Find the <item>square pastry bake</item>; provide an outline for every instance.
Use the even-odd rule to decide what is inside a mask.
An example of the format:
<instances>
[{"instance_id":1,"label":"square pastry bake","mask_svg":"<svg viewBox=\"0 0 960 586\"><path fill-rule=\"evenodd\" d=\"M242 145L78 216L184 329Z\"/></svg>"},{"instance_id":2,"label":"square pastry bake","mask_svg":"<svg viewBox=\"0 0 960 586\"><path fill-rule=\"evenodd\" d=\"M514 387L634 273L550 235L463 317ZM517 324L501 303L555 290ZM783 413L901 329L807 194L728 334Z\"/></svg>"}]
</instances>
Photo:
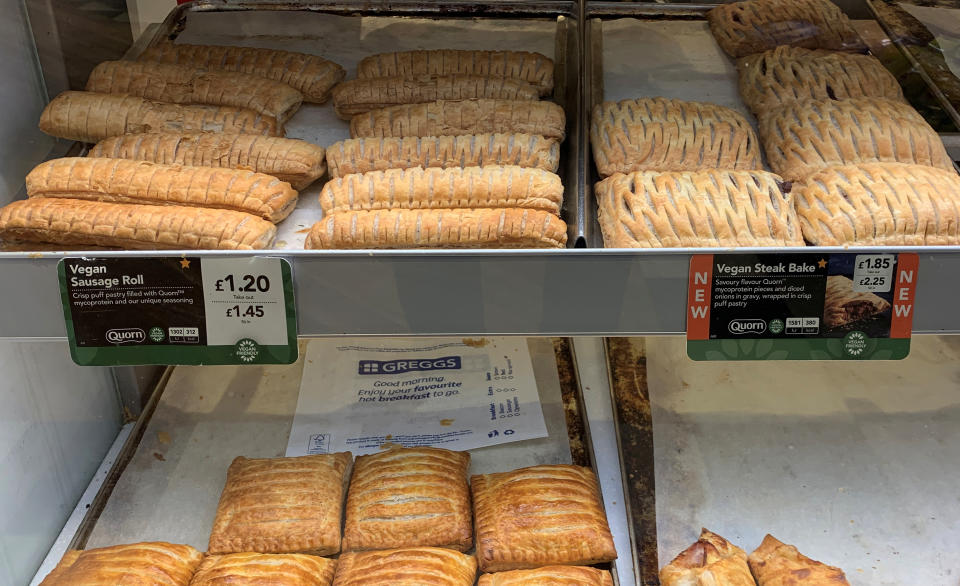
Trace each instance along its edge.
<instances>
[{"instance_id":1,"label":"square pastry bake","mask_svg":"<svg viewBox=\"0 0 960 586\"><path fill-rule=\"evenodd\" d=\"M474 557L447 548L416 547L386 550L344 553L340 556L333 586L380 586L389 584L391 586L472 586L476 577L477 563Z\"/></svg>"},{"instance_id":2,"label":"square pastry bake","mask_svg":"<svg viewBox=\"0 0 960 586\"><path fill-rule=\"evenodd\" d=\"M67 552L53 571L41 582L41 586L114 586L121 584L128 586L187 586L202 557L202 553L189 546L158 542L147 542L84 550L71 550Z\"/></svg>"},{"instance_id":3,"label":"square pastry bake","mask_svg":"<svg viewBox=\"0 0 960 586\"><path fill-rule=\"evenodd\" d=\"M271 585L294 586L328 586L332 584L337 564L336 560L304 554L263 554L249 552L223 555L209 555L205 557L190 582L190 586L266 586Z\"/></svg>"},{"instance_id":4,"label":"square pastry bake","mask_svg":"<svg viewBox=\"0 0 960 586\"><path fill-rule=\"evenodd\" d=\"M533 568L550 565L586 565L609 561L617 558L613 540L601 502L596 476L591 469L572 465L540 465L502 473L473 476L471 480L474 508L477 558L481 571L488 572Z\"/></svg>"},{"instance_id":5,"label":"square pastry bake","mask_svg":"<svg viewBox=\"0 0 960 586\"><path fill-rule=\"evenodd\" d=\"M339 552L343 499L352 459L350 452L288 458L259 459L235 458L228 471L226 484L220 498L208 549L211 554L250 552L271 553L303 553L325 555Z\"/></svg>"},{"instance_id":6,"label":"square pastry bake","mask_svg":"<svg viewBox=\"0 0 960 586\"><path fill-rule=\"evenodd\" d=\"M434 546L466 551L473 546L471 511L467 475L470 459L469 453L425 447L421 448L399 448L357 458L347 497L342 551L381 549L418 546Z\"/></svg>"},{"instance_id":7,"label":"square pastry bake","mask_svg":"<svg viewBox=\"0 0 960 586\"><path fill-rule=\"evenodd\" d=\"M540 568L527 570L517 570L481 575L478 582L477 586L613 586L612 576L609 571L590 567L578 566L548 566Z\"/></svg>"}]
</instances>

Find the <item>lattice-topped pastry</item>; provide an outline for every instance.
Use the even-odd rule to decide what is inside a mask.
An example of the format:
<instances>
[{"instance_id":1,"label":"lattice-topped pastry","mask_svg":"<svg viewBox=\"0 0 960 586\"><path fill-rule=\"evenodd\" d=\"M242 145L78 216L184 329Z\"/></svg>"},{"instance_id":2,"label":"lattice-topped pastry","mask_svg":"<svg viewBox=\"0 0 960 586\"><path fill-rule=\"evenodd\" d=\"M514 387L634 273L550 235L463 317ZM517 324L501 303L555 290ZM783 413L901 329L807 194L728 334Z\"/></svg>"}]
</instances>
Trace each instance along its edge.
<instances>
[{"instance_id":1,"label":"lattice-topped pastry","mask_svg":"<svg viewBox=\"0 0 960 586\"><path fill-rule=\"evenodd\" d=\"M547 171L511 166L488 166L446 169L430 168L393 169L348 175L326 182L320 195L321 209L326 213L351 210L442 208L528 208L559 213L563 198L563 186L558 176Z\"/></svg>"},{"instance_id":2,"label":"lattice-topped pastry","mask_svg":"<svg viewBox=\"0 0 960 586\"><path fill-rule=\"evenodd\" d=\"M732 57L740 57L769 50L781 45L849 51L863 51L865 46L847 17L838 6L827 0L744 0L720 5L708 12L707 16L712 33L723 50Z\"/></svg>"},{"instance_id":3,"label":"lattice-topped pastry","mask_svg":"<svg viewBox=\"0 0 960 586\"><path fill-rule=\"evenodd\" d=\"M200 563L203 554L188 545L178 545L162 542L147 542L121 545L85 550L68 550L54 570L41 582L41 586L115 586L119 584L134 586L187 586L194 571Z\"/></svg>"},{"instance_id":4,"label":"lattice-topped pastry","mask_svg":"<svg viewBox=\"0 0 960 586\"><path fill-rule=\"evenodd\" d=\"M872 97L903 101L903 93L897 80L875 57L868 55L780 46L772 50L742 58L737 63L740 93L745 103L756 113L793 102L811 99L818 100L840 100L853 98Z\"/></svg>"},{"instance_id":5,"label":"lattice-topped pastry","mask_svg":"<svg viewBox=\"0 0 960 586\"><path fill-rule=\"evenodd\" d=\"M642 172L614 175L598 183L595 190L599 205L599 220L606 248L789 246L803 246L801 233L790 196L781 191L781 177L764 171L713 171L692 172Z\"/></svg>"},{"instance_id":6,"label":"lattice-topped pastry","mask_svg":"<svg viewBox=\"0 0 960 586\"><path fill-rule=\"evenodd\" d=\"M609 571L591 567L581 566L547 566L542 568L523 570L517 570L481 575L476 586L613 586L612 576Z\"/></svg>"},{"instance_id":7,"label":"lattice-topped pastry","mask_svg":"<svg viewBox=\"0 0 960 586\"><path fill-rule=\"evenodd\" d=\"M874 163L824 168L794 185L792 191L804 238L812 244L820 246L867 245L887 246L908 245L960 245L960 177L954 172L924 166L899 163Z\"/></svg>"},{"instance_id":8,"label":"lattice-topped pastry","mask_svg":"<svg viewBox=\"0 0 960 586\"><path fill-rule=\"evenodd\" d=\"M848 277L841 275L832 275L827 278L825 295L824 322L827 328L841 327L872 317L889 309L890 303L872 292L854 292L853 281ZM798 569L804 567L802 561L807 559L797 553L796 548L782 544L768 535L761 546L751 554L751 567L757 575L756 561L783 558L785 559L769 564L772 569L778 567L793 567ZM793 560L794 565L784 560ZM823 565L810 560L815 565Z\"/></svg>"},{"instance_id":9,"label":"lattice-topped pastry","mask_svg":"<svg viewBox=\"0 0 960 586\"><path fill-rule=\"evenodd\" d=\"M284 458L251 459L237 457L229 468L210 537L208 551L214 554L251 552L268 553L304 553L324 555L340 552L343 499L352 459L350 452Z\"/></svg>"},{"instance_id":10,"label":"lattice-topped pastry","mask_svg":"<svg viewBox=\"0 0 960 586\"><path fill-rule=\"evenodd\" d=\"M541 465L500 473L472 476L471 481L474 507L477 555L480 569L485 572L535 568L550 565L587 565L614 560L617 556L613 541L603 509L596 477L591 469L572 465Z\"/></svg>"},{"instance_id":11,"label":"lattice-topped pastry","mask_svg":"<svg viewBox=\"0 0 960 586\"><path fill-rule=\"evenodd\" d=\"M480 167L490 165L510 165L543 169L552 172L557 172L559 156L559 141L541 136L518 133L489 133L457 136L401 137L350 139L335 143L327 149L327 161L331 179L354 173L365 173L370 171L419 167L430 168Z\"/></svg>"},{"instance_id":12,"label":"lattice-topped pastry","mask_svg":"<svg viewBox=\"0 0 960 586\"><path fill-rule=\"evenodd\" d=\"M473 543L470 497L467 476L470 453L427 447L417 448L397 448L375 454L358 457L350 484L346 506L343 550L348 551L420 546L446 547L460 551L469 551Z\"/></svg>"},{"instance_id":13,"label":"lattice-topped pastry","mask_svg":"<svg viewBox=\"0 0 960 586\"><path fill-rule=\"evenodd\" d=\"M771 535L767 535L760 546L749 556L749 565L758 586L799 586L803 585L820 586L850 586L842 570L811 559L799 553L796 547L782 543Z\"/></svg>"},{"instance_id":14,"label":"lattice-topped pastry","mask_svg":"<svg viewBox=\"0 0 960 586\"><path fill-rule=\"evenodd\" d=\"M536 87L525 81L509 78L497 78L479 75L448 75L407 78L400 76L352 80L340 83L333 91L334 109L341 119L350 120L353 115L395 105L432 102L439 100L486 99L539 100L539 94Z\"/></svg>"},{"instance_id":15,"label":"lattice-topped pastry","mask_svg":"<svg viewBox=\"0 0 960 586\"><path fill-rule=\"evenodd\" d=\"M939 136L915 110L906 103L878 98L860 98L856 99L796 102L765 113L760 117L760 131L770 167L787 180L799 180L824 167L856 163L893 162L911 163L953 170L953 164Z\"/></svg>"},{"instance_id":16,"label":"lattice-topped pastry","mask_svg":"<svg viewBox=\"0 0 960 586\"><path fill-rule=\"evenodd\" d=\"M358 65L357 74L360 79L396 76L410 77L460 74L479 75L523 80L537 86L541 95L548 95L553 89L554 64L552 60L538 53L516 51L442 50L420 50L377 54L364 58Z\"/></svg>"},{"instance_id":17,"label":"lattice-topped pastry","mask_svg":"<svg viewBox=\"0 0 960 586\"><path fill-rule=\"evenodd\" d=\"M330 214L315 224L308 234L305 245L306 249L406 249L429 248L559 248L567 244L566 224L553 213L540 210L509 208L495 209L399 209L364 211L352 211Z\"/></svg>"},{"instance_id":18,"label":"lattice-topped pastry","mask_svg":"<svg viewBox=\"0 0 960 586\"><path fill-rule=\"evenodd\" d=\"M722 537L703 528L699 539L660 570L660 579L662 586L755 586L747 561L747 556L745 552Z\"/></svg>"},{"instance_id":19,"label":"lattice-topped pastry","mask_svg":"<svg viewBox=\"0 0 960 586\"><path fill-rule=\"evenodd\" d=\"M538 135L563 140L565 132L565 113L559 105L543 101L473 99L457 101L439 101L422 104L412 104L389 107L354 116L350 125L351 137L374 137L433 136L516 132Z\"/></svg>"},{"instance_id":20,"label":"lattice-topped pastry","mask_svg":"<svg viewBox=\"0 0 960 586\"><path fill-rule=\"evenodd\" d=\"M387 550L344 553L340 556L333 586L473 586L476 577L477 565L476 558L450 549L430 547L412 547Z\"/></svg>"},{"instance_id":21,"label":"lattice-topped pastry","mask_svg":"<svg viewBox=\"0 0 960 586\"><path fill-rule=\"evenodd\" d=\"M270 585L291 586L331 586L337 564L336 560L316 556L300 554L262 554L249 552L223 555L210 555L206 556L190 582L190 586L266 586Z\"/></svg>"},{"instance_id":22,"label":"lattice-topped pastry","mask_svg":"<svg viewBox=\"0 0 960 586\"><path fill-rule=\"evenodd\" d=\"M662 98L642 98L600 104L594 107L591 122L591 140L595 162L601 176L638 171L691 171L716 168L753 170L761 168L759 143L753 130L745 118L734 110L713 104Z\"/></svg>"}]
</instances>

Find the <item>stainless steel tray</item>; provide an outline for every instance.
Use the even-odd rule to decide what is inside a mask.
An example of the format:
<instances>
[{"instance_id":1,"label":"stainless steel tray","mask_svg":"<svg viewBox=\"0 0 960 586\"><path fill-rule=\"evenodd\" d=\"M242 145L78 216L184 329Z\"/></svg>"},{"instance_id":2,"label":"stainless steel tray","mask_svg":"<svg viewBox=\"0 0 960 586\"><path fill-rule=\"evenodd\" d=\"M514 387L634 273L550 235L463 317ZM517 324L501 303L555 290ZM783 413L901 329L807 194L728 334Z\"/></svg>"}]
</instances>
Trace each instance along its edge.
<instances>
[{"instance_id":1,"label":"stainless steel tray","mask_svg":"<svg viewBox=\"0 0 960 586\"><path fill-rule=\"evenodd\" d=\"M568 241L571 248L583 237L582 201L577 179L579 120L579 41L572 3L545 2L493 4L483 13L480 6L460 5L447 6L426 2L393 2L360 6L343 2L311 4L260 2L252 3L194 2L176 8L147 42L139 44L127 57L135 58L145 49L164 42L250 46L298 51L322 55L347 68L347 79L356 77L356 64L365 56L381 52L428 48L500 49L536 51L553 58L556 66L554 100L567 112L567 138L561 146L559 173L565 186L565 202L561 213L568 226ZM287 137L303 139L325 147L349 137L349 124L338 118L330 104L305 104L287 124ZM322 216L317 197L324 183L324 177L302 193L296 210L278 226L276 250L301 250L309 228Z\"/></svg>"}]
</instances>

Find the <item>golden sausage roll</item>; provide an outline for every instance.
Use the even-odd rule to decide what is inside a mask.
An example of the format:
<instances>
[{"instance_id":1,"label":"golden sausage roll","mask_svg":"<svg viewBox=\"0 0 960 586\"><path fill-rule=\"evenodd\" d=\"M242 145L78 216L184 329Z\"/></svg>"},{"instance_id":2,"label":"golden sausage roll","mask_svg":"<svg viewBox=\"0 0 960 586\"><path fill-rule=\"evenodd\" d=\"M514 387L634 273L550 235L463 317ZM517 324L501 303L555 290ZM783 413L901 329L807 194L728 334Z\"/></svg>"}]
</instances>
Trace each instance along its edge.
<instances>
[{"instance_id":1,"label":"golden sausage roll","mask_svg":"<svg viewBox=\"0 0 960 586\"><path fill-rule=\"evenodd\" d=\"M276 227L270 222L243 212L175 206L151 206L95 202L71 199L36 198L14 202L0 209L0 238L8 248L31 249L26 243L38 243L75 248L83 246L144 250L164 249L235 250L256 250L269 248L277 234Z\"/></svg>"},{"instance_id":2,"label":"golden sausage roll","mask_svg":"<svg viewBox=\"0 0 960 586\"><path fill-rule=\"evenodd\" d=\"M521 167L537 168L556 173L558 168L559 156L559 141L538 135L489 133L454 136L365 138L340 141L330 146L326 151L327 163L331 179L349 174L418 167L429 168L446 168L479 167L491 165L513 165Z\"/></svg>"},{"instance_id":3,"label":"golden sausage roll","mask_svg":"<svg viewBox=\"0 0 960 586\"><path fill-rule=\"evenodd\" d=\"M298 194L290 185L271 176L250 171L216 168L167 165L122 159L70 157L50 160L35 167L25 178L28 197L62 197L120 203L159 205L181 205L241 211L254 214L276 223L288 216L296 206Z\"/></svg>"},{"instance_id":4,"label":"golden sausage roll","mask_svg":"<svg viewBox=\"0 0 960 586\"><path fill-rule=\"evenodd\" d=\"M428 248L561 248L567 243L566 224L553 213L536 210L505 208L501 209L395 210L354 211L331 214L315 224L307 236L305 249L405 249Z\"/></svg>"},{"instance_id":5,"label":"golden sausage roll","mask_svg":"<svg viewBox=\"0 0 960 586\"><path fill-rule=\"evenodd\" d=\"M363 59L358 66L358 77L362 79L397 76L411 78L416 77L461 74L517 79L536 85L541 95L548 95L553 91L554 65L552 60L539 53L516 51L450 50L416 50L412 51L384 53L370 56Z\"/></svg>"},{"instance_id":6,"label":"golden sausage roll","mask_svg":"<svg viewBox=\"0 0 960 586\"><path fill-rule=\"evenodd\" d=\"M556 174L541 170L509 166L489 166L445 169L433 168L395 169L348 175L326 182L320 195L320 203L325 214L351 210L471 208L526 208L543 210L558 214L563 200L563 185Z\"/></svg>"},{"instance_id":7,"label":"golden sausage roll","mask_svg":"<svg viewBox=\"0 0 960 586\"><path fill-rule=\"evenodd\" d=\"M286 84L255 75L233 72L195 69L189 66L150 62L126 61L106 61L96 66L87 81L85 91L133 96L161 102L181 104L202 104L247 108L277 120L277 124L281 125L288 121L301 105L303 97L300 92Z\"/></svg>"},{"instance_id":8,"label":"golden sausage roll","mask_svg":"<svg viewBox=\"0 0 960 586\"><path fill-rule=\"evenodd\" d=\"M123 135L105 139L96 144L88 153L87 157L128 159L146 161L163 164L251 170L273 176L290 184L296 190L301 191L322 176L326 169L324 148L302 140L244 134L198 133L148 133Z\"/></svg>"},{"instance_id":9,"label":"golden sausage roll","mask_svg":"<svg viewBox=\"0 0 960 586\"><path fill-rule=\"evenodd\" d=\"M435 136L517 132L537 135L563 140L565 131L565 116L562 107L549 102L533 101L475 99L458 101L439 101L430 103L395 106L373 111L353 117L350 126L352 138L371 137Z\"/></svg>"},{"instance_id":10,"label":"golden sausage roll","mask_svg":"<svg viewBox=\"0 0 960 586\"><path fill-rule=\"evenodd\" d=\"M341 119L350 120L352 116L376 109L397 105L432 102L439 100L488 99L538 100L539 96L536 88L527 82L505 78L494 78L476 75L443 75L445 76L414 78L392 77L350 80L339 84L333 91L333 100L336 113Z\"/></svg>"},{"instance_id":11,"label":"golden sausage roll","mask_svg":"<svg viewBox=\"0 0 960 586\"><path fill-rule=\"evenodd\" d=\"M268 136L283 136L284 131L274 118L262 115L250 109L227 106L182 105L148 101L138 97L75 91L68 91L60 94L47 105L41 116L39 127L43 132L56 137L90 143L94 143L109 137L131 133L166 132L213 132L233 134L256 134Z\"/></svg>"},{"instance_id":12,"label":"golden sausage roll","mask_svg":"<svg viewBox=\"0 0 960 586\"><path fill-rule=\"evenodd\" d=\"M148 49L139 57L139 61L150 61L185 65L202 69L233 71L257 75L285 83L300 91L308 102L323 103L328 99L331 89L345 77L345 70L340 65L319 56L286 51L246 47L165 43Z\"/></svg>"}]
</instances>

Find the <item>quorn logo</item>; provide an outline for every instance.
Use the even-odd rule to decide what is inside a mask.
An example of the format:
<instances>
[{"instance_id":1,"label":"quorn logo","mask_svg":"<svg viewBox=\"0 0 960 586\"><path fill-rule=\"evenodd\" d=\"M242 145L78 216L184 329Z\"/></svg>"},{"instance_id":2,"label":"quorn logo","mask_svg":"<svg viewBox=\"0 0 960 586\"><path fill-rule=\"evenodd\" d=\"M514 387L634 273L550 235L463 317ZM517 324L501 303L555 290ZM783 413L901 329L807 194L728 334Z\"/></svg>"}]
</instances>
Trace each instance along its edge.
<instances>
[{"instance_id":1,"label":"quorn logo","mask_svg":"<svg viewBox=\"0 0 960 586\"><path fill-rule=\"evenodd\" d=\"M730 333L739 335L744 334L760 334L766 331L766 322L761 319L736 319L728 322L728 330Z\"/></svg>"},{"instance_id":2,"label":"quorn logo","mask_svg":"<svg viewBox=\"0 0 960 586\"><path fill-rule=\"evenodd\" d=\"M107 341L113 344L138 343L142 343L146 338L146 334L142 329L136 328L122 328L118 329L111 329L106 332L106 337Z\"/></svg>"}]
</instances>

